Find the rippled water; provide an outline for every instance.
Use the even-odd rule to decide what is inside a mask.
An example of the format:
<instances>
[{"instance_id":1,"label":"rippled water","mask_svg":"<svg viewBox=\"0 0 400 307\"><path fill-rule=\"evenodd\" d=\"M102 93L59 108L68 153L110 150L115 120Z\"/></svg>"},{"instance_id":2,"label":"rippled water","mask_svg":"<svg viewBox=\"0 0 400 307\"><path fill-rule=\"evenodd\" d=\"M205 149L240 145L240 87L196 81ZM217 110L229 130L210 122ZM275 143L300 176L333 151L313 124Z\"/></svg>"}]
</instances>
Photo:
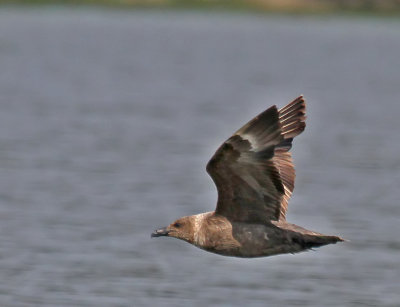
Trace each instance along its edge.
<instances>
[{"instance_id":1,"label":"rippled water","mask_svg":"<svg viewBox=\"0 0 400 307\"><path fill-rule=\"evenodd\" d=\"M400 22L394 20L282 17L220 14L99 11L59 9L18 10L1 8L0 16L0 306L244 306L398 306L400 301L400 215L399 192L400 170L399 138L400 86ZM205 171L205 164L222 141L253 116L273 104L281 106L302 93L308 100L307 130L294 141L293 151L298 175L295 192L289 207L288 220L319 232L343 236L351 241L300 254L257 259L236 259L207 253L180 241L166 238L150 239L151 230L171 222L177 217L213 210L216 198L215 187Z\"/></svg>"}]
</instances>

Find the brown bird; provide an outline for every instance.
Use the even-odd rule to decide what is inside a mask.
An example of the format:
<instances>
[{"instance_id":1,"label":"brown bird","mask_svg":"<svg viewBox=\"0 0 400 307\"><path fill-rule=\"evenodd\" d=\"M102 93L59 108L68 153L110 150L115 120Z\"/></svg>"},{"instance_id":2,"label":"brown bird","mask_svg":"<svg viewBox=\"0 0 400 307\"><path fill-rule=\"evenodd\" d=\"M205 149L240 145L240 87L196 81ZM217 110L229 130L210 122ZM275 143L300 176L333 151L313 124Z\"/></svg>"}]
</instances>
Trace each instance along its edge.
<instances>
[{"instance_id":1,"label":"brown bird","mask_svg":"<svg viewBox=\"0 0 400 307\"><path fill-rule=\"evenodd\" d=\"M180 218L168 226L152 232L151 237L167 236L178 238L207 251L227 256L246 257L260 257L286 253L295 253L344 240L339 237L320 234L286 222L285 217L289 200L294 188L295 172L290 150L293 138L301 133L305 128L305 112L306 104L304 98L300 96L279 111L275 105L271 107L257 116L241 128L220 146L207 165L207 171L215 182L218 192L218 199L215 211Z\"/></svg>"}]
</instances>

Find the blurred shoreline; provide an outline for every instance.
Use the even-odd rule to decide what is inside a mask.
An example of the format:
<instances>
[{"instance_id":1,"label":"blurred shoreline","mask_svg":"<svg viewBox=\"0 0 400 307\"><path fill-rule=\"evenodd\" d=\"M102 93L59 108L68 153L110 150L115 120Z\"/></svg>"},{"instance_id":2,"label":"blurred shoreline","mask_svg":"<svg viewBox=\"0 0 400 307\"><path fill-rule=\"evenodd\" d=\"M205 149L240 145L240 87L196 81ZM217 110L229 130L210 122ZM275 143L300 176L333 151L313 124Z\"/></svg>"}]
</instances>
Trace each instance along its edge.
<instances>
[{"instance_id":1,"label":"blurred shoreline","mask_svg":"<svg viewBox=\"0 0 400 307\"><path fill-rule=\"evenodd\" d=\"M400 0L286 0L253 0L249 1L241 0L233 0L229 1L223 0L210 0L206 1L202 0L128 0L0 0L0 7L9 6L15 7L24 6L51 6L98 7L120 9L162 9L185 10L191 10L227 12L241 12L273 14L324 15L336 14L343 15L366 15L387 17L400 15Z\"/></svg>"}]
</instances>

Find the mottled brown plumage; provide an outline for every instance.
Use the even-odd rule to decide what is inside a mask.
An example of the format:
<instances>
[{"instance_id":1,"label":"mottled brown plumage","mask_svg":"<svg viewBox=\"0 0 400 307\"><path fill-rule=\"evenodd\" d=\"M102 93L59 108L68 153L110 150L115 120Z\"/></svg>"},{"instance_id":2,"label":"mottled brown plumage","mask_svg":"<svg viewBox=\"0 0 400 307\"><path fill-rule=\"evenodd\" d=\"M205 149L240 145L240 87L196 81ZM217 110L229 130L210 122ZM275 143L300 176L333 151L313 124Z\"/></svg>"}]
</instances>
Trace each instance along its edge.
<instances>
[{"instance_id":1,"label":"mottled brown plumage","mask_svg":"<svg viewBox=\"0 0 400 307\"><path fill-rule=\"evenodd\" d=\"M301 96L279 110L274 105L260 114L237 131L219 147L207 165L207 171L215 182L218 192L217 206L215 211L181 218L170 225L154 232L151 237L164 236L169 236L184 240L202 249L222 255L244 257L259 257L285 253L294 253L332 243L344 240L339 237L323 235L286 222L286 214L288 203L294 188L295 172L290 150L293 138L302 132L305 128L305 99Z\"/></svg>"}]
</instances>

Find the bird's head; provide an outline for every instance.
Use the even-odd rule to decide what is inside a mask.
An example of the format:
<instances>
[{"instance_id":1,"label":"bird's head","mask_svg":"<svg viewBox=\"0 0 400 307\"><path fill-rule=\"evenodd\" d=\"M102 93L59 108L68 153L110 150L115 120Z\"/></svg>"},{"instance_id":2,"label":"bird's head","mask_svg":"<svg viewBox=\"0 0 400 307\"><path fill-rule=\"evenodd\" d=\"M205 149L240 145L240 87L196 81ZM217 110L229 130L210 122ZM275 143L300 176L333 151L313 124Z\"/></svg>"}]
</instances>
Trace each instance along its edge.
<instances>
[{"instance_id":1,"label":"bird's head","mask_svg":"<svg viewBox=\"0 0 400 307\"><path fill-rule=\"evenodd\" d=\"M168 226L155 230L151 235L151 237L158 237L163 236L174 237L188 242L193 244L194 238L194 216L183 217L178 219Z\"/></svg>"}]
</instances>

